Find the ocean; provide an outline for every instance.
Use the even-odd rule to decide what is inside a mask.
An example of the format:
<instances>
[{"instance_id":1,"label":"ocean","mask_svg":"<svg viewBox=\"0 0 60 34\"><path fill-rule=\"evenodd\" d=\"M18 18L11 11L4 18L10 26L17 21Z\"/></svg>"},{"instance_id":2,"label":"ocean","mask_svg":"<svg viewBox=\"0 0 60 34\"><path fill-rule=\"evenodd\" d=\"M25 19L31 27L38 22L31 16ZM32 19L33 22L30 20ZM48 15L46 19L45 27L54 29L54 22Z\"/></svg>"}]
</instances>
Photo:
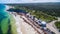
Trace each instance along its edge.
<instances>
[{"instance_id":1,"label":"ocean","mask_svg":"<svg viewBox=\"0 0 60 34\"><path fill-rule=\"evenodd\" d=\"M2 4L0 4L0 34L9 34L10 32L9 28L10 29L11 29L10 24L10 19L9 15L5 10L6 6Z\"/></svg>"}]
</instances>

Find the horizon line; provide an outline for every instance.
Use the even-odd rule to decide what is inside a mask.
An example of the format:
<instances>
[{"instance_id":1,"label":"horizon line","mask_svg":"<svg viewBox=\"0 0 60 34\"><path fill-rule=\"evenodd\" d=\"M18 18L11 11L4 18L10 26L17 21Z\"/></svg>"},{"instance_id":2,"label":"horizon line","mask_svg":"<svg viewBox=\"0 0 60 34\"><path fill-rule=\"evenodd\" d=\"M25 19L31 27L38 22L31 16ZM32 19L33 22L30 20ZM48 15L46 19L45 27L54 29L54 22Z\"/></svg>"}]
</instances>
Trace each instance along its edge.
<instances>
[{"instance_id":1,"label":"horizon line","mask_svg":"<svg viewBox=\"0 0 60 34\"><path fill-rule=\"evenodd\" d=\"M60 3L60 1L58 2L30 2L33 3ZM24 4L29 3L27 2L25 3L0 3L1 4Z\"/></svg>"}]
</instances>

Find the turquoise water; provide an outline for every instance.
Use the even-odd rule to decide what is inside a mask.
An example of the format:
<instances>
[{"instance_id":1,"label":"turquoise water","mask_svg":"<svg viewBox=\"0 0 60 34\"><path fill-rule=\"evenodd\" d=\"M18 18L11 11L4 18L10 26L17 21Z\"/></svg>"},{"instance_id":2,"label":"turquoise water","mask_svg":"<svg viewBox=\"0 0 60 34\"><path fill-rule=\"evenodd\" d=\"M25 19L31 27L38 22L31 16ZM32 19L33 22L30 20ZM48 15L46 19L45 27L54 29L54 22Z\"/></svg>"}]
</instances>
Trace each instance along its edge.
<instances>
[{"instance_id":1,"label":"turquoise water","mask_svg":"<svg viewBox=\"0 0 60 34\"><path fill-rule=\"evenodd\" d=\"M2 4L0 4L0 34L11 34L10 31L11 28L10 23L10 19L9 15L5 10L6 6Z\"/></svg>"}]
</instances>

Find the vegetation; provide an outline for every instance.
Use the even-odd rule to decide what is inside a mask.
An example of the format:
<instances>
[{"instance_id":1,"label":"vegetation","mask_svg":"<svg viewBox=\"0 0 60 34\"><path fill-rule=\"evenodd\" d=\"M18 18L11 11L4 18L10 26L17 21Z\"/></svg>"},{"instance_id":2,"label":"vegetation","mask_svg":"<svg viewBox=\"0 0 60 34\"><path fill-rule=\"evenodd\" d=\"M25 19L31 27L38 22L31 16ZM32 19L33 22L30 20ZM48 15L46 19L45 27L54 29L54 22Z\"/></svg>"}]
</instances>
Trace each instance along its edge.
<instances>
[{"instance_id":1,"label":"vegetation","mask_svg":"<svg viewBox=\"0 0 60 34\"><path fill-rule=\"evenodd\" d=\"M54 16L49 15L43 12L38 10L34 10L28 9L24 7L15 6L15 10L17 7L17 9L24 10L29 13L31 13L31 15L35 16L35 17L45 21L48 22L53 21L51 20L56 20L58 19Z\"/></svg>"},{"instance_id":2,"label":"vegetation","mask_svg":"<svg viewBox=\"0 0 60 34\"><path fill-rule=\"evenodd\" d=\"M21 10L25 10L26 12L30 12L30 13L38 18L46 21L49 22L53 20L57 20L56 16L57 17L60 17L60 3L59 2L57 3L32 3L20 4L21 5L17 4L18 5L14 4L8 4L6 5L14 6L16 10L16 8L17 8Z\"/></svg>"},{"instance_id":3,"label":"vegetation","mask_svg":"<svg viewBox=\"0 0 60 34\"><path fill-rule=\"evenodd\" d=\"M14 6L18 6L19 9L19 7L22 8L22 7L26 9L34 10L38 11L38 10L43 12L44 13L48 14L49 15L60 17L60 2L55 2L57 3L32 3L20 4L21 5L17 4L18 5L14 4L13 5L11 4L9 5Z\"/></svg>"},{"instance_id":4,"label":"vegetation","mask_svg":"<svg viewBox=\"0 0 60 34\"><path fill-rule=\"evenodd\" d=\"M48 22L52 21L53 20L57 20L57 18L55 16L49 15L48 14L43 12L44 11L37 10L27 9L26 7L22 7L16 6L14 7L17 8L21 10L25 10L26 12L31 13L31 15L35 16L35 17L45 21Z\"/></svg>"},{"instance_id":5,"label":"vegetation","mask_svg":"<svg viewBox=\"0 0 60 34\"><path fill-rule=\"evenodd\" d=\"M56 27L59 29L60 29L60 21L56 21L58 22L55 22Z\"/></svg>"},{"instance_id":6,"label":"vegetation","mask_svg":"<svg viewBox=\"0 0 60 34\"><path fill-rule=\"evenodd\" d=\"M26 11L30 13L34 16L47 22L54 20L56 20L58 19L54 17L56 16L52 16L42 12L43 11L39 11L31 10Z\"/></svg>"}]
</instances>

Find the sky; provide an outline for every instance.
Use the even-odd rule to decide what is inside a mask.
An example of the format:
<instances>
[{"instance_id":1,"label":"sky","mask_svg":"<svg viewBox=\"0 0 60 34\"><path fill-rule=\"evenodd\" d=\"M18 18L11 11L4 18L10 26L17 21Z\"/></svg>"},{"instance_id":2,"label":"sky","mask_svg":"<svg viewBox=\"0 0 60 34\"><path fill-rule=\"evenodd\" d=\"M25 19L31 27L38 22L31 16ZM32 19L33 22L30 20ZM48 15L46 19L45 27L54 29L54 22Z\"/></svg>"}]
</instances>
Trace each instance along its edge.
<instances>
[{"instance_id":1,"label":"sky","mask_svg":"<svg viewBox=\"0 0 60 34\"><path fill-rule=\"evenodd\" d=\"M46 2L60 2L60 0L0 0L0 3L40 3L43 2L41 3Z\"/></svg>"}]
</instances>

